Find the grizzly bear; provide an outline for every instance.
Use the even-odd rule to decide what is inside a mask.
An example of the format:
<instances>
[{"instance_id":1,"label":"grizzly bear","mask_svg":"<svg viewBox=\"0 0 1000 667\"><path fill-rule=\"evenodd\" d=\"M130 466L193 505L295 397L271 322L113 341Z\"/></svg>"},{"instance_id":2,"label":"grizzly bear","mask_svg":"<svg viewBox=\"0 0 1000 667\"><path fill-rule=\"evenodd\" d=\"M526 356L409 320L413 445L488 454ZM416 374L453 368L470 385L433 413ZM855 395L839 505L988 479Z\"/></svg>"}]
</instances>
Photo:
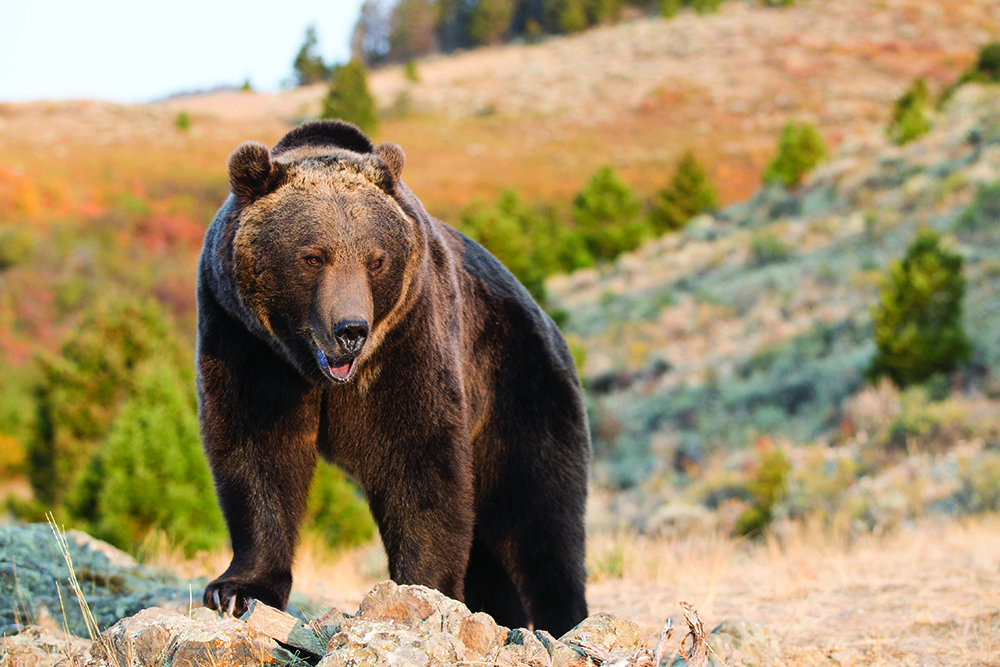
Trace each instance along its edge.
<instances>
[{"instance_id":1,"label":"grizzly bear","mask_svg":"<svg viewBox=\"0 0 1000 667\"><path fill-rule=\"evenodd\" d=\"M590 442L581 386L570 353L556 326L501 263L478 244L429 215L400 178L405 154L393 143L374 145L357 127L340 121L315 121L295 127L270 150L255 141L241 144L227 161L231 192L206 232L199 264L197 361L199 409L203 442L232 542L233 558L229 568L205 589L206 606L241 615L252 598L284 609L291 589L293 558L317 455L347 471L360 485L381 534L392 580L400 584L425 584L510 627L533 625L560 635L585 617L584 521Z\"/></svg>"}]
</instances>

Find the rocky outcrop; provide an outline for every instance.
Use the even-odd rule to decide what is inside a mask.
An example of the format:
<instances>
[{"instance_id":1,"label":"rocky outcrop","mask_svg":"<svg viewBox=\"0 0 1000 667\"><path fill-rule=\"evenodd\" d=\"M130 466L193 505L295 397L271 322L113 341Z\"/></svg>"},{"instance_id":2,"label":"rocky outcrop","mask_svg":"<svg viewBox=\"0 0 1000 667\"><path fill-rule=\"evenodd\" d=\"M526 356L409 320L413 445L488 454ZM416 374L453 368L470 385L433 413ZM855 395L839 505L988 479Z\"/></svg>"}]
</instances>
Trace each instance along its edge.
<instances>
[{"instance_id":1,"label":"rocky outcrop","mask_svg":"<svg viewBox=\"0 0 1000 667\"><path fill-rule=\"evenodd\" d=\"M653 667L661 662L670 633L666 628L651 651L636 624L609 614L592 615L558 640L545 630L509 629L498 625L488 614L471 612L465 605L423 586L401 586L387 580L375 586L352 617L334 608L309 623L257 602L239 619L202 608L183 613L159 607L147 608L119 621L91 642L30 626L0 643L0 665L114 667L163 667L267 665L350 667L357 665L431 667L460 664L553 667ZM704 631L690 624L692 643L704 649Z\"/></svg>"}]
</instances>

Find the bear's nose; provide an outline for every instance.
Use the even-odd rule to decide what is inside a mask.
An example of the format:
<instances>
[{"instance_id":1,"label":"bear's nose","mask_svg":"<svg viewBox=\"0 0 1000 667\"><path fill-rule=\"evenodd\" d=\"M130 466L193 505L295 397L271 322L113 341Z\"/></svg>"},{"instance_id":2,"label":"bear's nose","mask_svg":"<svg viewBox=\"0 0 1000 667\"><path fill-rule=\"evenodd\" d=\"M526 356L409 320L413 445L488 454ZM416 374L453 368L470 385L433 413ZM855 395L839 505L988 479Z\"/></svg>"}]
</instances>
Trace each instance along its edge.
<instances>
[{"instance_id":1,"label":"bear's nose","mask_svg":"<svg viewBox=\"0 0 1000 667\"><path fill-rule=\"evenodd\" d=\"M341 320L334 328L334 336L344 351L349 354L357 354L363 346L367 338L369 332L369 328L366 322L359 320Z\"/></svg>"}]
</instances>

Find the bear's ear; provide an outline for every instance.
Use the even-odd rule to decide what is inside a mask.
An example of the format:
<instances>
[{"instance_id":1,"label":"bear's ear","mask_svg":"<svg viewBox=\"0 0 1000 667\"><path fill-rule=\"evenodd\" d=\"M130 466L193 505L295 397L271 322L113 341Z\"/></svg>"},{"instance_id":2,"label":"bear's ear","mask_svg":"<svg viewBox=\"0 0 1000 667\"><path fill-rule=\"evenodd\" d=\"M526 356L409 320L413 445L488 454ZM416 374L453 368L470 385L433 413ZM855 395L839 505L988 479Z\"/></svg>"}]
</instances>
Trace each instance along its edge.
<instances>
[{"instance_id":1,"label":"bear's ear","mask_svg":"<svg viewBox=\"0 0 1000 667\"><path fill-rule=\"evenodd\" d=\"M239 198L247 200L253 200L268 193L273 183L273 176L275 169L268 150L263 143L250 141L242 144L228 157L228 173L232 192Z\"/></svg>"},{"instance_id":2,"label":"bear's ear","mask_svg":"<svg viewBox=\"0 0 1000 667\"><path fill-rule=\"evenodd\" d=\"M399 180L401 172L405 163L405 155L400 146L390 142L383 142L377 146L376 151L382 161L389 170L393 183Z\"/></svg>"}]
</instances>

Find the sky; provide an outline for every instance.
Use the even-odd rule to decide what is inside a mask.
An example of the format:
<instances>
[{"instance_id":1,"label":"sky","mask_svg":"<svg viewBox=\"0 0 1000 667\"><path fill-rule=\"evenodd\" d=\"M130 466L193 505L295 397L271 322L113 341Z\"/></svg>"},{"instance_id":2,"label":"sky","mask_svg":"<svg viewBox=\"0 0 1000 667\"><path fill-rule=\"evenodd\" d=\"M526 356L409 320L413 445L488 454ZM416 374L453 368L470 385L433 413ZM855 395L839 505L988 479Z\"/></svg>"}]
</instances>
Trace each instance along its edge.
<instances>
[{"instance_id":1,"label":"sky","mask_svg":"<svg viewBox=\"0 0 1000 667\"><path fill-rule=\"evenodd\" d=\"M0 102L39 100L94 99L125 103L145 102L175 94L226 85L239 86L248 78L255 90L276 91L292 77L292 63L304 40L307 25L315 24L323 62L344 62L349 56L350 35L363 0L241 0L172 0L153 2L146 0L0 0Z\"/></svg>"}]
</instances>

